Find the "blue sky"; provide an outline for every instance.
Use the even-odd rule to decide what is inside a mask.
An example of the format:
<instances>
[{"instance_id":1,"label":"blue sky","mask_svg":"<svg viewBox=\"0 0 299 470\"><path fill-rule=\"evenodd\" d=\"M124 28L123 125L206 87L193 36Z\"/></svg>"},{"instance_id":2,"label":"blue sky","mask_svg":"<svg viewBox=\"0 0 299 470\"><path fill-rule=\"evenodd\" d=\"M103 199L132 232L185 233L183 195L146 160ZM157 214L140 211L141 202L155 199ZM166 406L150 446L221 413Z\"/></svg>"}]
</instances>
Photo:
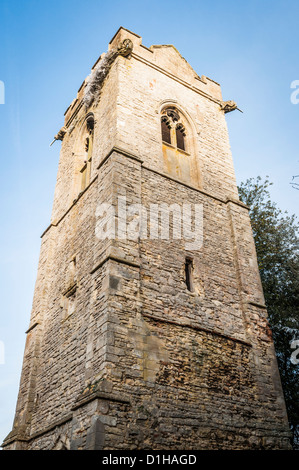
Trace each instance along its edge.
<instances>
[{"instance_id":1,"label":"blue sky","mask_svg":"<svg viewBox=\"0 0 299 470\"><path fill-rule=\"evenodd\" d=\"M99 55L107 50L109 42L120 25L142 36L144 45L159 44L173 44L199 75L205 75L220 82L224 100L234 99L243 113L236 111L226 115L238 183L250 177L269 175L274 184L271 190L272 198L281 209L298 215L298 192L289 185L293 174L299 174L298 136L299 132L299 106L291 103L291 81L299 80L298 57L298 26L299 2L284 0L222 1L218 0L202 1L153 0L147 1L51 0L0 0L0 79L5 85L5 104L0 104L0 150L2 175L0 189L2 220L0 236L1 263L0 280L1 297L0 340L5 348L5 363L0 365L0 442L8 434L12 426L19 383L25 340L25 332L28 327L40 246L40 235L49 224L59 156L60 143L48 147L54 136L63 124L63 115Z\"/></svg>"}]
</instances>

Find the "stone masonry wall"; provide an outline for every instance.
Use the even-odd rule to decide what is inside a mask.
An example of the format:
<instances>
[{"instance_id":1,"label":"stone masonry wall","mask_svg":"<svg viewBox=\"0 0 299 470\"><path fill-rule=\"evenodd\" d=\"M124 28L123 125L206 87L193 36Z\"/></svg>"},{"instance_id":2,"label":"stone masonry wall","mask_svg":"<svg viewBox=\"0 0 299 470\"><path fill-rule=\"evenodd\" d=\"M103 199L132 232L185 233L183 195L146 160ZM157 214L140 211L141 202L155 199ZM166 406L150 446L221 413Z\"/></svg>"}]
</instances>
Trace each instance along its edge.
<instances>
[{"instance_id":1,"label":"stone masonry wall","mask_svg":"<svg viewBox=\"0 0 299 470\"><path fill-rule=\"evenodd\" d=\"M257 264L255 250L247 208L239 202L224 113L220 107L222 100L219 84L206 77L199 77L173 46L143 46L139 36L121 28L109 44L109 51L115 51L128 38L133 46L129 54L116 56L92 104L86 107L82 101L88 80L83 83L76 98L65 113L65 129L58 171L51 224L43 234L38 273L26 346L14 427L4 444L5 449L214 449L289 449L289 434L286 412ZM126 222L138 228L138 206L149 215L153 204L181 207L185 203L202 209L203 235L191 249L185 238L151 239L150 234L156 222L147 218L146 232L128 238L120 229L126 227L119 212L120 204L134 207ZM181 172L171 164L161 138L161 112L164 105L175 106L185 119L188 133L187 152L176 151L177 166L190 164L191 172ZM88 112L93 114L95 123L91 175L86 188L81 191L79 183L82 160L82 133ZM193 290L188 289L185 271L186 257L193 259ZM115 222L116 237L102 237L103 230ZM170 235L178 219L170 215Z\"/></svg>"}]
</instances>

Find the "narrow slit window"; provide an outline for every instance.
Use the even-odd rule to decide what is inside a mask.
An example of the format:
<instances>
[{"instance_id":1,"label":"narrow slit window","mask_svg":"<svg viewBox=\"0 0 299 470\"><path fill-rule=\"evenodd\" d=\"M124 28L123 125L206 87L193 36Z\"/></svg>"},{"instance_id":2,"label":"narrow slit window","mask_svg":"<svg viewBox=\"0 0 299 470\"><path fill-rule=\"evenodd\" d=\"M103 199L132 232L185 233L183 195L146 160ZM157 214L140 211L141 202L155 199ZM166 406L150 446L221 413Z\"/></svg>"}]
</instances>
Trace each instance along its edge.
<instances>
[{"instance_id":1,"label":"narrow slit window","mask_svg":"<svg viewBox=\"0 0 299 470\"><path fill-rule=\"evenodd\" d=\"M92 116L89 116L86 122L85 135L85 139L82 144L84 149L84 162L83 166L80 170L81 176L81 187L80 192L86 189L90 182L92 166L92 158L93 144L94 124L94 120Z\"/></svg>"},{"instance_id":2,"label":"narrow slit window","mask_svg":"<svg viewBox=\"0 0 299 470\"><path fill-rule=\"evenodd\" d=\"M186 258L185 263L185 280L187 288L190 292L192 292L194 291L193 280L193 260L190 258Z\"/></svg>"},{"instance_id":3,"label":"narrow slit window","mask_svg":"<svg viewBox=\"0 0 299 470\"><path fill-rule=\"evenodd\" d=\"M166 142L167 143L171 144L171 136L170 127L168 124L166 116L164 119L163 117L161 121L162 137L162 141Z\"/></svg>"},{"instance_id":4,"label":"narrow slit window","mask_svg":"<svg viewBox=\"0 0 299 470\"><path fill-rule=\"evenodd\" d=\"M89 133L89 134L93 134L94 128L94 119L91 115L87 120L87 129Z\"/></svg>"},{"instance_id":5,"label":"narrow slit window","mask_svg":"<svg viewBox=\"0 0 299 470\"><path fill-rule=\"evenodd\" d=\"M176 128L176 134L177 148L185 151L185 135L184 128L179 126L177 127Z\"/></svg>"}]
</instances>

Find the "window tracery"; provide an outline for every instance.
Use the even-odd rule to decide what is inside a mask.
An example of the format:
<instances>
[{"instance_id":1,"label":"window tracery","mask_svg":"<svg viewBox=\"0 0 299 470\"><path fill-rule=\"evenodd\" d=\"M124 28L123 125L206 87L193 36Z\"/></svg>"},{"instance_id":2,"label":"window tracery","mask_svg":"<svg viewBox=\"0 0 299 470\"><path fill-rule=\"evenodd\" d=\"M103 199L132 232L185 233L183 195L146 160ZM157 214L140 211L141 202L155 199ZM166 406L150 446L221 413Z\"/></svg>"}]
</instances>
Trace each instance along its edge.
<instances>
[{"instance_id":1,"label":"window tracery","mask_svg":"<svg viewBox=\"0 0 299 470\"><path fill-rule=\"evenodd\" d=\"M169 144L176 148L180 150L186 151L186 130L181 117L180 113L173 107L167 107L163 112L161 118L161 125L162 139L163 143Z\"/></svg>"}]
</instances>

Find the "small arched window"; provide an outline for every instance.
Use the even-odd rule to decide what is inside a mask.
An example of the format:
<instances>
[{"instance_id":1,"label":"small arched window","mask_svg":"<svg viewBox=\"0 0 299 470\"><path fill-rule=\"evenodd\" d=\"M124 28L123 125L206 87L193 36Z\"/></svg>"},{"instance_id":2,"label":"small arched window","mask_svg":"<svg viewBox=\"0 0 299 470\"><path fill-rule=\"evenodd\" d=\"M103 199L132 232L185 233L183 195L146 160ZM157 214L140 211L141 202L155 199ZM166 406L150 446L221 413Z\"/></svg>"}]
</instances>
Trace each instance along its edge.
<instances>
[{"instance_id":1,"label":"small arched window","mask_svg":"<svg viewBox=\"0 0 299 470\"><path fill-rule=\"evenodd\" d=\"M164 172L179 180L190 184L195 187L202 188L202 177L200 169L201 163L199 156L198 139L199 130L195 124L189 112L182 107L169 100L161 102L160 112L157 117L158 122L161 126L160 142L161 148L161 157L160 164Z\"/></svg>"},{"instance_id":2,"label":"small arched window","mask_svg":"<svg viewBox=\"0 0 299 470\"><path fill-rule=\"evenodd\" d=\"M81 191L83 191L88 185L90 181L91 170L92 162L93 138L94 130L94 119L92 115L86 119L86 128L85 132L86 136L84 144L85 148L84 147L85 155L84 164L80 171L81 173Z\"/></svg>"},{"instance_id":3,"label":"small arched window","mask_svg":"<svg viewBox=\"0 0 299 470\"><path fill-rule=\"evenodd\" d=\"M178 111L173 107L169 107L163 111L161 119L161 125L162 141L180 150L186 151L186 132L180 115Z\"/></svg>"}]
</instances>

